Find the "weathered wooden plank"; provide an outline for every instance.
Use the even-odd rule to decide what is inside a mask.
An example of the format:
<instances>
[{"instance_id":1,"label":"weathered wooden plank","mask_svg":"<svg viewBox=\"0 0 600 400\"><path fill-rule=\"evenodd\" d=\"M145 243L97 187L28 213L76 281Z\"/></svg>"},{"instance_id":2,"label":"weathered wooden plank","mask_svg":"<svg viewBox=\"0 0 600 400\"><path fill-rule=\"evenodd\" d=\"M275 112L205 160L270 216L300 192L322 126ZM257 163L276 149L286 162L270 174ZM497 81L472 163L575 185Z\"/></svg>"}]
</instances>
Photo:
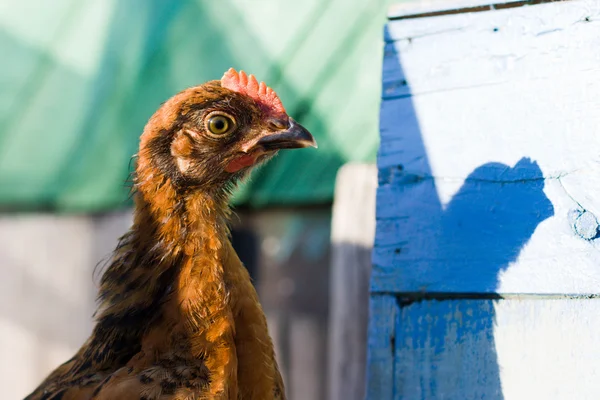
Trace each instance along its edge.
<instances>
[{"instance_id":1,"label":"weathered wooden plank","mask_svg":"<svg viewBox=\"0 0 600 400\"><path fill-rule=\"evenodd\" d=\"M588 74L597 74L596 64L598 49L595 45L595 33L600 22L600 11L597 0L574 0L567 2L557 2L524 7L471 14L469 13L426 18L395 21L389 22L386 43L393 43L401 57L403 67L410 84L411 93L415 96L446 90L458 90L487 85L503 85L515 80L528 84L541 80L549 80L553 88L563 90L565 81L556 78L584 80ZM569 71L579 71L585 74L581 77L573 77L563 74ZM394 92L385 92L385 97L394 96ZM578 88L587 91L588 87Z\"/></svg>"},{"instance_id":2,"label":"weathered wooden plank","mask_svg":"<svg viewBox=\"0 0 600 400\"><path fill-rule=\"evenodd\" d=\"M290 321L290 342L294 344L290 348L289 386L286 388L288 395L291 399L299 399L304 398L317 399L321 398L320 374L324 372L324 365L319 369L320 354L321 350L320 342L322 333L318 325L318 321L310 317L297 316Z\"/></svg>"},{"instance_id":3,"label":"weathered wooden plank","mask_svg":"<svg viewBox=\"0 0 600 400\"><path fill-rule=\"evenodd\" d=\"M371 255L375 233L375 196L377 185L377 169L375 165L363 164L346 164L339 171L337 176L332 217L332 254L330 287L328 381L328 400L364 400L365 388L366 349L367 335L369 294L369 279L371 267Z\"/></svg>"},{"instance_id":4,"label":"weathered wooden plank","mask_svg":"<svg viewBox=\"0 0 600 400\"><path fill-rule=\"evenodd\" d=\"M286 385L286 391L290 399L308 398L318 400L327 399L328 331L329 272L331 256L329 239L331 235L331 208L319 207L312 209L282 209L241 212L233 228L238 231L247 231L253 233L255 243L260 245L258 249L258 264L256 286L273 337L278 363ZM239 253L244 261L248 253Z\"/></svg>"},{"instance_id":5,"label":"weathered wooden plank","mask_svg":"<svg viewBox=\"0 0 600 400\"><path fill-rule=\"evenodd\" d=\"M372 294L370 300L369 313L367 366L367 385L366 400L379 400L392 399L394 391L394 358L395 350L391 345L395 340L395 331L397 323L396 319L398 315L398 304L395 296L388 294Z\"/></svg>"},{"instance_id":6,"label":"weathered wooden plank","mask_svg":"<svg viewBox=\"0 0 600 400\"><path fill-rule=\"evenodd\" d=\"M379 197L376 242L373 258L372 290L382 292L398 291L407 292L431 291L436 292L537 293L597 293L599 289L597 251L599 244L595 241L586 241L574 234L568 220L568 212L578 206L565 192L560 182L534 179L528 182L499 183L468 179L444 210L438 207L432 181L400 187L379 187ZM445 190L445 183L438 182L437 190Z\"/></svg>"},{"instance_id":7,"label":"weathered wooden plank","mask_svg":"<svg viewBox=\"0 0 600 400\"><path fill-rule=\"evenodd\" d=\"M381 116L381 148L379 153L380 183L377 196L377 228L372 285L373 292L401 292L598 293L600 286L600 260L596 238L600 208L600 136L596 134L600 101L600 69L596 68L600 55L597 38L600 15L600 2L578 0L468 14L458 14L393 21L388 24L384 56Z\"/></svg>"},{"instance_id":8,"label":"weathered wooden plank","mask_svg":"<svg viewBox=\"0 0 600 400\"><path fill-rule=\"evenodd\" d=\"M600 299L573 300L524 299L520 300L464 300L426 301L404 304L400 309L400 317L396 326L395 355L395 399L537 399L597 399L600 392L600 363L600 347L595 328L600 321Z\"/></svg>"},{"instance_id":9,"label":"weathered wooden plank","mask_svg":"<svg viewBox=\"0 0 600 400\"><path fill-rule=\"evenodd\" d=\"M446 0L410 0L391 5L388 11L388 19L406 19L459 13L482 12L497 9L517 7L530 4L549 2L554 0L456 0L450 1Z\"/></svg>"}]
</instances>

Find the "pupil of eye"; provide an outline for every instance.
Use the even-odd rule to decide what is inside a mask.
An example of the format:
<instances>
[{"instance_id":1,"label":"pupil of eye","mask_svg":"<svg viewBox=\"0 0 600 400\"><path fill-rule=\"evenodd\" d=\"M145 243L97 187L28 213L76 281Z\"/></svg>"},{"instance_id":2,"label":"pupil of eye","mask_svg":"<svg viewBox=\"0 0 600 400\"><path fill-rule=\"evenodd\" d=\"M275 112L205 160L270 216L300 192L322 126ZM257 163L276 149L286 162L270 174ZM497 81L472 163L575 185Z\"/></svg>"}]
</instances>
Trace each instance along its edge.
<instances>
[{"instance_id":1,"label":"pupil of eye","mask_svg":"<svg viewBox=\"0 0 600 400\"><path fill-rule=\"evenodd\" d=\"M208 128L212 133L217 134L223 134L227 132L230 128L230 123L232 123L228 118L221 116L215 116L210 119L208 123Z\"/></svg>"}]
</instances>

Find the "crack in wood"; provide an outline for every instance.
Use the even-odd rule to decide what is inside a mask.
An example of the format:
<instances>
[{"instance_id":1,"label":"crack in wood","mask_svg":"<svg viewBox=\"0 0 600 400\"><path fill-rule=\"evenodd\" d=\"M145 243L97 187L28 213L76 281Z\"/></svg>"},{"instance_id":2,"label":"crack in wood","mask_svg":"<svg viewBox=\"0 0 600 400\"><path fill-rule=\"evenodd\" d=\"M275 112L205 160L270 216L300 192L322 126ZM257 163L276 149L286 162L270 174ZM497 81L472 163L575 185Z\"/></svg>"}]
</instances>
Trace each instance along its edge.
<instances>
[{"instance_id":1,"label":"crack in wood","mask_svg":"<svg viewBox=\"0 0 600 400\"><path fill-rule=\"evenodd\" d=\"M391 21L398 20L422 18L456 14L471 13L484 12L496 10L500 10L532 5L537 5L547 3L571 1L569 0L522 0L520 1L515 1L503 3L497 3L485 5L466 7L418 13L394 16L390 16L387 18Z\"/></svg>"},{"instance_id":2,"label":"crack in wood","mask_svg":"<svg viewBox=\"0 0 600 400\"><path fill-rule=\"evenodd\" d=\"M443 301L466 300L600 300L600 293L571 294L557 293L538 294L534 293L495 293L441 292L407 292L403 293L393 292L377 292L377 294L391 294L396 296L398 307L402 308L424 301Z\"/></svg>"}]
</instances>

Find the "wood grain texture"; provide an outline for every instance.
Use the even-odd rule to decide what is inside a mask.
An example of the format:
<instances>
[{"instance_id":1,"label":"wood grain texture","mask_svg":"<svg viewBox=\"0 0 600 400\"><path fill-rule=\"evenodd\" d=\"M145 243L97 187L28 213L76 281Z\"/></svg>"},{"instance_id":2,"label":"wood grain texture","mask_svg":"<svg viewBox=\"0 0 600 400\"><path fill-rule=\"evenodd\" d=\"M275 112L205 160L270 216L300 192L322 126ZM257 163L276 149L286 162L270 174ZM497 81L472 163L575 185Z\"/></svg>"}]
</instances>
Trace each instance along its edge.
<instances>
[{"instance_id":1,"label":"wood grain texture","mask_svg":"<svg viewBox=\"0 0 600 400\"><path fill-rule=\"evenodd\" d=\"M600 19L600 4L596 1L568 1L485 12L391 21L386 31L380 123L381 147L379 154L380 182L377 197L377 230L372 283L373 292L406 292L584 294L600 292L599 245L595 239L600 208L600 137L597 132L600 97L600 47L596 45ZM587 212L588 221L572 217ZM578 223L586 225L575 231L573 225Z\"/></svg>"},{"instance_id":2,"label":"wood grain texture","mask_svg":"<svg viewBox=\"0 0 600 400\"><path fill-rule=\"evenodd\" d=\"M396 399L597 399L600 388L600 382L597 378L600 368L596 361L600 355L600 343L595 332L600 313L600 300L546 300L525 299L505 301L480 300L426 301L408 304L399 309L400 318L396 328L394 362Z\"/></svg>"},{"instance_id":3,"label":"wood grain texture","mask_svg":"<svg viewBox=\"0 0 600 400\"><path fill-rule=\"evenodd\" d=\"M369 279L371 267L371 255L375 233L375 196L377 185L377 169L375 165L361 164L346 164L340 170L337 176L332 219L332 252L330 288L329 348L329 357L328 378L329 390L327 398L331 400L364 400L365 388L366 351L369 293Z\"/></svg>"},{"instance_id":4,"label":"wood grain texture","mask_svg":"<svg viewBox=\"0 0 600 400\"><path fill-rule=\"evenodd\" d=\"M393 345L395 340L397 321L398 308L397 299L394 295L388 294L372 294L370 298L369 313L367 365L367 383L366 400L379 400L392 399L395 392L394 360L395 352Z\"/></svg>"},{"instance_id":5,"label":"wood grain texture","mask_svg":"<svg viewBox=\"0 0 600 400\"><path fill-rule=\"evenodd\" d=\"M427 16L420 14L486 4L482 2L457 0L449 2L409 3L397 8L385 31L380 122L379 181L376 210L376 231L371 282L371 312L369 330L367 399L596 399L600 390L598 363L600 344L594 329L600 321L600 266L598 233L600 209L600 137L597 133L597 110L600 106L598 28L600 24L600 2L577 0L477 12Z\"/></svg>"}]
</instances>

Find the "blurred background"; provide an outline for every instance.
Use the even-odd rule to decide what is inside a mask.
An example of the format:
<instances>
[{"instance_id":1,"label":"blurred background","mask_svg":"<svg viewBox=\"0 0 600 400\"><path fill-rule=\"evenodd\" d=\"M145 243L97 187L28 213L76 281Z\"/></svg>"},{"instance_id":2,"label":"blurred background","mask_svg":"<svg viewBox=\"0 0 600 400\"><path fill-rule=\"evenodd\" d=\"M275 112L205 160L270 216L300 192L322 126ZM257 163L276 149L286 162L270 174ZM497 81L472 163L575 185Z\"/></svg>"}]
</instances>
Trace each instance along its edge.
<instances>
[{"instance_id":1,"label":"blurred background","mask_svg":"<svg viewBox=\"0 0 600 400\"><path fill-rule=\"evenodd\" d=\"M320 149L284 153L260 170L235 195L234 245L254 278L266 312L291 400L328 398L328 340L331 250L331 210L337 169L349 162L374 163L377 149L383 25L389 0L178 0L3 0L0 5L0 211L0 380L4 399L20 399L32 390L49 371L72 356L91 332L97 281L92 275L96 264L107 257L130 223L131 209L127 179L143 125L162 102L180 90L221 76L230 66L253 74L277 91L289 113L315 134Z\"/></svg>"}]
</instances>

